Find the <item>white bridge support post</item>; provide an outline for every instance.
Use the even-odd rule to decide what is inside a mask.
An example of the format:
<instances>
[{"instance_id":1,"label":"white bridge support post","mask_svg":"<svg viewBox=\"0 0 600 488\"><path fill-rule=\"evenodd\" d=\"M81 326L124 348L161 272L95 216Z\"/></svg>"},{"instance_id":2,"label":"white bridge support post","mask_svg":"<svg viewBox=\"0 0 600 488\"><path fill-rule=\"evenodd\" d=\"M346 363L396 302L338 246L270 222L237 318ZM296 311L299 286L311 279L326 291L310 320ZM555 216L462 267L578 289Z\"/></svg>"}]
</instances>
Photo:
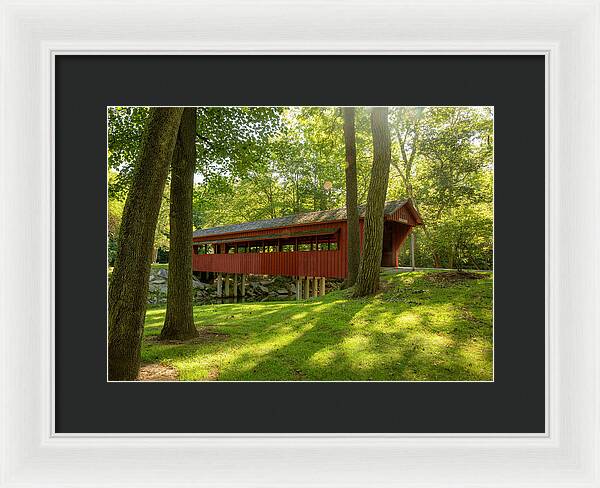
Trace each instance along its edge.
<instances>
[{"instance_id":1,"label":"white bridge support post","mask_svg":"<svg viewBox=\"0 0 600 488\"><path fill-rule=\"evenodd\" d=\"M217 295L218 297L222 297L222 284L223 280L222 273L218 273L217 278Z\"/></svg>"},{"instance_id":2,"label":"white bridge support post","mask_svg":"<svg viewBox=\"0 0 600 488\"><path fill-rule=\"evenodd\" d=\"M310 280L311 278L307 276L305 279L304 300L305 299L309 299L310 295Z\"/></svg>"},{"instance_id":3,"label":"white bridge support post","mask_svg":"<svg viewBox=\"0 0 600 488\"><path fill-rule=\"evenodd\" d=\"M236 297L237 299L238 293L238 274L234 274L233 283L233 297Z\"/></svg>"},{"instance_id":4,"label":"white bridge support post","mask_svg":"<svg viewBox=\"0 0 600 488\"><path fill-rule=\"evenodd\" d=\"M230 297L230 276L231 275L227 274L225 276L225 281L224 292L226 298Z\"/></svg>"},{"instance_id":5,"label":"white bridge support post","mask_svg":"<svg viewBox=\"0 0 600 488\"><path fill-rule=\"evenodd\" d=\"M241 296L244 297L245 297L246 293L246 275L244 274L242 274L241 279Z\"/></svg>"},{"instance_id":6,"label":"white bridge support post","mask_svg":"<svg viewBox=\"0 0 600 488\"><path fill-rule=\"evenodd\" d=\"M296 298L297 300L301 300L302 298L302 281L303 283L302 277L298 276L296 280Z\"/></svg>"},{"instance_id":7,"label":"white bridge support post","mask_svg":"<svg viewBox=\"0 0 600 488\"><path fill-rule=\"evenodd\" d=\"M321 277L320 280L320 294L321 296L325 296L326 290L326 279L325 277Z\"/></svg>"},{"instance_id":8,"label":"white bridge support post","mask_svg":"<svg viewBox=\"0 0 600 488\"><path fill-rule=\"evenodd\" d=\"M415 236L414 231L411 231L410 236L410 251L411 265L413 272L415 269Z\"/></svg>"},{"instance_id":9,"label":"white bridge support post","mask_svg":"<svg viewBox=\"0 0 600 488\"><path fill-rule=\"evenodd\" d=\"M319 286L319 278L315 277L313 279L313 297L317 297L318 296Z\"/></svg>"}]
</instances>

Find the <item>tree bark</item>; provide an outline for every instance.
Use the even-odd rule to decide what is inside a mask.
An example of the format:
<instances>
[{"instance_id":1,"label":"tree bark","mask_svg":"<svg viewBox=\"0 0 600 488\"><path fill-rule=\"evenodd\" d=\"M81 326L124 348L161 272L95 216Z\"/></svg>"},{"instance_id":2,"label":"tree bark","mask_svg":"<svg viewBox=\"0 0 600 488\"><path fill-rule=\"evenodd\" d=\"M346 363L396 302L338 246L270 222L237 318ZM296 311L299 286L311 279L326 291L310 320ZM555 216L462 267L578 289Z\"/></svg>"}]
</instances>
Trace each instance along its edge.
<instances>
[{"instance_id":1,"label":"tree bark","mask_svg":"<svg viewBox=\"0 0 600 488\"><path fill-rule=\"evenodd\" d=\"M186 340L198 335L193 318L192 291L192 240L193 234L192 215L193 184L196 159L195 139L196 135L196 108L184 108L171 166L170 213L170 244L167 307L164 325L160 334L160 340Z\"/></svg>"},{"instance_id":2,"label":"tree bark","mask_svg":"<svg viewBox=\"0 0 600 488\"><path fill-rule=\"evenodd\" d=\"M355 128L355 107L343 107L344 124L343 129L344 133L346 166L345 170L346 190L347 234L347 247L348 253L347 257L348 273L344 286L350 287L354 285L356 281L358 273L360 261L360 241L359 218L357 206L357 178L356 155Z\"/></svg>"},{"instance_id":3,"label":"tree bark","mask_svg":"<svg viewBox=\"0 0 600 488\"><path fill-rule=\"evenodd\" d=\"M373 163L365 213L364 226L363 249L356 285L354 291L354 297L360 297L376 293L379 288L379 277L381 264L384 223L384 209L389 177L389 172L391 161L391 145L388 121L388 107L377 107L372 109L371 118L371 125L373 140Z\"/></svg>"},{"instance_id":4,"label":"tree bark","mask_svg":"<svg viewBox=\"0 0 600 488\"><path fill-rule=\"evenodd\" d=\"M183 108L151 108L133 178L132 184L125 204L119 236L119 250L109 288L108 303L109 307L108 368L109 380L136 380L139 371L141 343L145 313L147 304L148 284L155 231L163 192L174 148Z\"/></svg>"}]
</instances>

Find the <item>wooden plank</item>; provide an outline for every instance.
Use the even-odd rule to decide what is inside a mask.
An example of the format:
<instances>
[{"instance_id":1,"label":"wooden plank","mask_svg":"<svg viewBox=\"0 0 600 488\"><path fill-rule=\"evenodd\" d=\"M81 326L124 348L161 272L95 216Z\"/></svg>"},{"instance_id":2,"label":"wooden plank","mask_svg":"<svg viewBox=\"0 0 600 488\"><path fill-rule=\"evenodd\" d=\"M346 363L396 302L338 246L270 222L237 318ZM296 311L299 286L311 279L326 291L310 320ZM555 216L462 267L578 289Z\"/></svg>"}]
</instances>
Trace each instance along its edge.
<instances>
[{"instance_id":1,"label":"wooden plank","mask_svg":"<svg viewBox=\"0 0 600 488\"><path fill-rule=\"evenodd\" d=\"M288 252L221 254L195 255L193 261L193 271L235 274L262 274L274 276L317 276L343 278L346 272L345 253L341 251L310 251Z\"/></svg>"}]
</instances>

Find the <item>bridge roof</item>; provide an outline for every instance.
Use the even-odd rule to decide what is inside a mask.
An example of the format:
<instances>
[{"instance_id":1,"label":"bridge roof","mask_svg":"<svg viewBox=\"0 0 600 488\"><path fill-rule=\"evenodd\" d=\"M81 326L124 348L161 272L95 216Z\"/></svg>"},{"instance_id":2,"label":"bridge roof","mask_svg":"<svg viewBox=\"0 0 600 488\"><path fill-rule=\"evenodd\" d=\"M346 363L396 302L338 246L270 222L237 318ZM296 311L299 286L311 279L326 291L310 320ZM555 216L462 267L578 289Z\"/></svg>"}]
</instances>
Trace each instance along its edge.
<instances>
[{"instance_id":1,"label":"bridge roof","mask_svg":"<svg viewBox=\"0 0 600 488\"><path fill-rule=\"evenodd\" d=\"M193 233L193 237L200 237L215 236L225 234L231 234L268 229L282 228L299 225L307 225L325 222L343 221L347 220L346 207L336 209L296 214L272 219L260 220L249 222L223 226L197 230ZM384 210L384 215L391 215L402 207L408 204L409 208L413 212L418 223L422 222L420 217L408 199L390 201L386 202ZM360 218L364 218L365 210L365 206L361 204L358 208Z\"/></svg>"}]
</instances>

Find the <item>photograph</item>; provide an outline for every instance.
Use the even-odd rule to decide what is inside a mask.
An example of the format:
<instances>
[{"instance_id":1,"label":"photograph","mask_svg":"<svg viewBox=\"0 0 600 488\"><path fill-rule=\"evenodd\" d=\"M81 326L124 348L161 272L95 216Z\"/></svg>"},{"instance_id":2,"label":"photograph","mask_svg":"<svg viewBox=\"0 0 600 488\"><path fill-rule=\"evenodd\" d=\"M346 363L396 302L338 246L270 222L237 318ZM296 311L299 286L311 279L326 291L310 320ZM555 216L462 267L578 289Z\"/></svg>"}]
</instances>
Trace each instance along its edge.
<instances>
[{"instance_id":1,"label":"photograph","mask_svg":"<svg viewBox=\"0 0 600 488\"><path fill-rule=\"evenodd\" d=\"M207 381L236 382L494 382L494 106L108 106L107 111L107 380L156 382Z\"/></svg>"},{"instance_id":2,"label":"photograph","mask_svg":"<svg viewBox=\"0 0 600 488\"><path fill-rule=\"evenodd\" d=\"M105 487L418 488L462 487L600 488L600 228L596 214L600 205L600 0L457 1L307 2L298 1L106 2L97 0L38 2L11 0L1 4L0 81L1 189L0 344L0 487Z\"/></svg>"}]
</instances>

